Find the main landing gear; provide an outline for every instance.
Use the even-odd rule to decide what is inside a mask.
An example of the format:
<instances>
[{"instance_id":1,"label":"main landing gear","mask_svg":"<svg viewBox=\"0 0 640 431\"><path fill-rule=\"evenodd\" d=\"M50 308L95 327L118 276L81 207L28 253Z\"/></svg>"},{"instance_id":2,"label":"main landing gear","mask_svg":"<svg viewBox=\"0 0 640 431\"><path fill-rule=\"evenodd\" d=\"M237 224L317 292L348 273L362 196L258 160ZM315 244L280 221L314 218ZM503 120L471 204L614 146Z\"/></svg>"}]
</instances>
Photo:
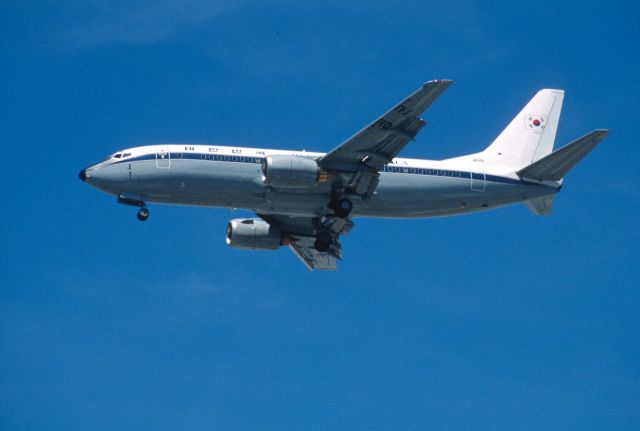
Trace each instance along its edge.
<instances>
[{"instance_id":1,"label":"main landing gear","mask_svg":"<svg viewBox=\"0 0 640 431\"><path fill-rule=\"evenodd\" d=\"M333 239L330 233L326 231L320 231L316 237L314 244L315 249L320 252L324 252L328 251L331 246L333 242Z\"/></svg>"},{"instance_id":2,"label":"main landing gear","mask_svg":"<svg viewBox=\"0 0 640 431\"><path fill-rule=\"evenodd\" d=\"M341 218L347 218L352 210L353 206L352 202L346 198L342 198L335 201L334 207L334 213L336 217Z\"/></svg>"},{"instance_id":3,"label":"main landing gear","mask_svg":"<svg viewBox=\"0 0 640 431\"><path fill-rule=\"evenodd\" d=\"M347 198L341 197L338 191L334 191L331 199L328 205L329 208L333 209L335 217L342 218L347 218L353 209L353 205L351 201Z\"/></svg>"},{"instance_id":4,"label":"main landing gear","mask_svg":"<svg viewBox=\"0 0 640 431\"><path fill-rule=\"evenodd\" d=\"M332 195L328 207L333 210L333 217L341 219L346 219L350 214L353 208L353 203L347 198L341 196L341 190L337 188L333 188ZM325 228L320 227L319 226L314 244L315 249L320 252L327 252L335 242L333 236L330 231ZM326 217L331 218L328 214Z\"/></svg>"},{"instance_id":5,"label":"main landing gear","mask_svg":"<svg viewBox=\"0 0 640 431\"><path fill-rule=\"evenodd\" d=\"M139 210L137 214L137 217L139 221L143 222L147 220L149 216L149 211L146 206L142 206Z\"/></svg>"}]
</instances>

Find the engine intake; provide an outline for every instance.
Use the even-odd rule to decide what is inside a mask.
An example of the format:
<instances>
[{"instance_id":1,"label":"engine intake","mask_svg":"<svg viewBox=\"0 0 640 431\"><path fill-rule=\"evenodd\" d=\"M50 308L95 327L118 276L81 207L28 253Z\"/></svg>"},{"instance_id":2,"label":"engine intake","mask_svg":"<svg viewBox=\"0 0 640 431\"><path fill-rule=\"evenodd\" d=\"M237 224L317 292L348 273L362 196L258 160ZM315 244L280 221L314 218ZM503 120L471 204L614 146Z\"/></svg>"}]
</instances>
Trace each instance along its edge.
<instances>
[{"instance_id":1,"label":"engine intake","mask_svg":"<svg viewBox=\"0 0 640 431\"><path fill-rule=\"evenodd\" d=\"M291 188L305 187L312 186L319 182L321 178L321 171L316 161L310 158L298 156L278 155L269 155L264 158L262 164L262 180L265 184L276 187Z\"/></svg>"},{"instance_id":2,"label":"engine intake","mask_svg":"<svg viewBox=\"0 0 640 431\"><path fill-rule=\"evenodd\" d=\"M271 250L278 249L284 242L284 237L280 230L261 219L256 218L250 219L234 219L229 222L226 229L226 244L232 247L247 249L254 249Z\"/></svg>"}]
</instances>

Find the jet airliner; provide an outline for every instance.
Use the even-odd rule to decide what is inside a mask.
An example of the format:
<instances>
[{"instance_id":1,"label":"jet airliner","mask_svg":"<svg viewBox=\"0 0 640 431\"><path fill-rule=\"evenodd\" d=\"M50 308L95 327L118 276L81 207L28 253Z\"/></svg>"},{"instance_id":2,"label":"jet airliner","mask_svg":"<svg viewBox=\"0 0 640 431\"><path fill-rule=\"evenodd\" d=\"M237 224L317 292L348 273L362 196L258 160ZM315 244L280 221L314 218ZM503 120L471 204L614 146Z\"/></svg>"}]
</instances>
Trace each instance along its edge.
<instances>
[{"instance_id":1,"label":"jet airliner","mask_svg":"<svg viewBox=\"0 0 640 431\"><path fill-rule=\"evenodd\" d=\"M328 153L204 145L157 145L137 147L118 151L99 163L82 170L79 175L81 180L117 198L117 202L138 207L137 219L144 221L149 217L148 203L178 204L247 209L256 213L257 217L231 220L226 227L226 243L231 247L272 250L288 245L309 269L333 270L343 254L339 239L353 228L355 217L412 218L455 215L476 212L521 202L537 215L549 214L554 196L561 188L565 174L609 134L607 129L597 129L557 150L553 150L564 94L563 90L541 89L487 148L478 153L437 161L397 157L401 150L414 139L426 122L420 115L452 84L451 80L436 80L428 82L363 129Z\"/></svg>"}]
</instances>

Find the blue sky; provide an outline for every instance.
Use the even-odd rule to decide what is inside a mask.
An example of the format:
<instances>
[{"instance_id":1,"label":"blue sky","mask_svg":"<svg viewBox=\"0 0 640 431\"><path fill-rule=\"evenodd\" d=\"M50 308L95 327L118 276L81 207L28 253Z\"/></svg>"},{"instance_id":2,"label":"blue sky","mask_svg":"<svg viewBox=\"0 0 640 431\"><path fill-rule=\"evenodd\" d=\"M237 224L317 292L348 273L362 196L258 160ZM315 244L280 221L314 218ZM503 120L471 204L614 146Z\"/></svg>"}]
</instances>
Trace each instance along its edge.
<instances>
[{"instance_id":1,"label":"blue sky","mask_svg":"<svg viewBox=\"0 0 640 431\"><path fill-rule=\"evenodd\" d=\"M0 130L5 158L0 285L0 428L17 430L208 429L638 429L640 425L640 257L638 124L640 11L634 2L359 2L141 1L8 1L0 6L1 89ZM308 272L288 250L255 253L227 248L223 234L228 219L250 213L223 209L152 206L150 221L140 224L134 210L78 181L77 171L121 148L161 142L183 142L328 151L429 79L450 78L456 82L424 115L429 123L403 156L437 159L473 152L485 148L538 89L547 87L567 90L556 144L563 144L595 128L612 128L613 134L568 176L550 217L534 217L523 205L459 218L412 220L356 219L356 228L343 241L345 259L336 273Z\"/></svg>"}]
</instances>

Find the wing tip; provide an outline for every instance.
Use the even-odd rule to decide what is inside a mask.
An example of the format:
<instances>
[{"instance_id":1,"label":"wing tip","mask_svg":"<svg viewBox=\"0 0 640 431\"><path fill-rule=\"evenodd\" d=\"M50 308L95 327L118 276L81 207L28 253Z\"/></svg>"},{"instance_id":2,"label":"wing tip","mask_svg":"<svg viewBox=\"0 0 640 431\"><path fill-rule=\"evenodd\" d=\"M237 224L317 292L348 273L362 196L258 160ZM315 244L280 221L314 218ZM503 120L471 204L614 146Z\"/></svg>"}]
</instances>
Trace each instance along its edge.
<instances>
[{"instance_id":1,"label":"wing tip","mask_svg":"<svg viewBox=\"0 0 640 431\"><path fill-rule=\"evenodd\" d=\"M607 135L611 133L611 129L605 128L596 128L598 129L594 129L592 133L597 133L601 135L606 137Z\"/></svg>"},{"instance_id":2,"label":"wing tip","mask_svg":"<svg viewBox=\"0 0 640 431\"><path fill-rule=\"evenodd\" d=\"M611 129L603 128L598 128L591 131L582 137L581 139L584 138L591 137L589 138L595 139L599 141L604 140L611 133Z\"/></svg>"},{"instance_id":3,"label":"wing tip","mask_svg":"<svg viewBox=\"0 0 640 431\"><path fill-rule=\"evenodd\" d=\"M423 87L436 85L439 86L447 87L451 85L454 81L450 79L434 79L436 80L431 80L426 82L423 86Z\"/></svg>"}]
</instances>

